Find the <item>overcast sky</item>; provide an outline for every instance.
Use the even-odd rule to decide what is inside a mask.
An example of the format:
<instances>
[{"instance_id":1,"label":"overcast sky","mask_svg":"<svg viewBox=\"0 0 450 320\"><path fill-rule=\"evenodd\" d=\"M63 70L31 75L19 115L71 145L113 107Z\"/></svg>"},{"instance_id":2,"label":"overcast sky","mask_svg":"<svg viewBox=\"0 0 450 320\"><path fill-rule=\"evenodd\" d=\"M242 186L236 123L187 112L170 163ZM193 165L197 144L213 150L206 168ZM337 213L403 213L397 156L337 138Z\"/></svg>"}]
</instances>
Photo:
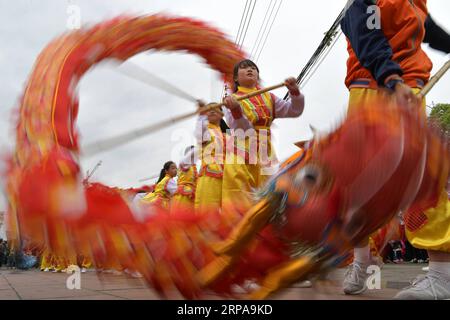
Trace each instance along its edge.
<instances>
[{"instance_id":1,"label":"overcast sky","mask_svg":"<svg viewBox=\"0 0 450 320\"><path fill-rule=\"evenodd\" d=\"M121 14L133 14L138 15L164 12L169 14L193 17L206 21L222 30L234 41L245 4L245 0L172 0L168 1L140 0L44 0L0 0L0 141L0 150L3 154L14 147L14 138L12 114L37 55L53 39L62 33L68 31L68 21L74 17L73 6L80 9L81 25L91 25ZM117 72L116 65L105 63L90 71L79 83L80 101L80 111L77 123L84 145L193 110L196 106L186 101L128 78ZM346 2L342 0L308 1L302 0L283 0L258 62L263 85L272 85L280 82L289 76L296 76L312 54ZM347 56L345 40L342 36L329 55L303 90L306 97L306 106L303 115L299 119L276 120L273 126L276 152L282 160L297 149L291 144L296 141L310 138L309 124L326 131L335 126L344 115L348 93L343 83ZM192 119L135 141L127 145L82 161L83 172L92 168L102 159L102 164L91 179L110 185L125 187L142 185L141 179L158 173L165 161L170 160L178 161L184 147L194 142L192 135L195 120ZM178 53L146 53L133 58L134 62L199 98L208 101L218 101L222 89L217 74L206 67L200 58ZM270 0L257 0L243 48L246 52L251 53ZM449 31L448 16L450 12L450 2L446 0L428 0L429 11L441 25ZM450 102L450 74L447 74L428 96L428 102ZM449 58L443 55L425 47L434 64L434 72ZM280 89L274 92L282 98L286 90ZM0 195L0 210L4 209L4 201Z\"/></svg>"}]
</instances>

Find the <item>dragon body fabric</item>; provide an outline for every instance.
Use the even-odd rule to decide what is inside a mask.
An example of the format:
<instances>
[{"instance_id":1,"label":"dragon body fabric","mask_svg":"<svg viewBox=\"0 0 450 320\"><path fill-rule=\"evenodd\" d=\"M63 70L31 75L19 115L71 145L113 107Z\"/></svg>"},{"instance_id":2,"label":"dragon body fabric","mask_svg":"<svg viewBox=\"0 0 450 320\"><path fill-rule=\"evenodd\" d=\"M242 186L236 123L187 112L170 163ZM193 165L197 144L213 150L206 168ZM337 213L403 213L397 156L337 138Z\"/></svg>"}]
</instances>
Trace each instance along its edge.
<instances>
[{"instance_id":1,"label":"dragon body fabric","mask_svg":"<svg viewBox=\"0 0 450 320\"><path fill-rule=\"evenodd\" d=\"M188 210L169 213L156 207L137 210L133 205L134 192L108 187L98 183L83 183L78 161L79 151L75 122L78 106L75 88L81 76L96 63L107 58L123 61L144 50L183 50L200 56L228 82L232 81L231 72L235 63L244 57L243 53L220 32L199 21L155 15L135 18L122 17L85 29L66 34L49 44L38 57L20 104L15 153L10 157L5 186L9 202L8 219L9 237L44 245L58 256L85 255L92 259L96 267L111 266L139 271L150 286L168 298L175 289L187 298L195 298L210 290L225 295L229 294L231 286L252 278L260 282L261 288L252 294L251 298L264 298L294 281L336 265L349 249L385 224L400 211L407 212L407 221L426 222L421 216L424 210L435 205L448 177L449 155L447 141L427 127L426 118L419 106L399 106L388 96L382 97L376 105L362 106L347 117L337 129L325 136L317 136L283 164L280 170L255 197L255 205L243 216L225 216L215 213L199 216Z\"/></svg>"}]
</instances>

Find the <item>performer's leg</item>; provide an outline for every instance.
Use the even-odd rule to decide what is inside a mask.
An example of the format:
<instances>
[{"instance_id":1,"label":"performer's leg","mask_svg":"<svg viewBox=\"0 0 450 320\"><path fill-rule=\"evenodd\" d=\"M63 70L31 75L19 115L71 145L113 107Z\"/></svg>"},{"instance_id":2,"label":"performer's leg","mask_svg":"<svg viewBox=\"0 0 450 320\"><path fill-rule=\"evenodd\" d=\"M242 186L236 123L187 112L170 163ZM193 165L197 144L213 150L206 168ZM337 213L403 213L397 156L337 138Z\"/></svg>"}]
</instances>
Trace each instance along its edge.
<instances>
[{"instance_id":1,"label":"performer's leg","mask_svg":"<svg viewBox=\"0 0 450 320\"><path fill-rule=\"evenodd\" d=\"M87 269L92 268L93 265L91 260L88 256L84 255L83 254L83 258L81 264L81 272L85 273Z\"/></svg>"},{"instance_id":2,"label":"performer's leg","mask_svg":"<svg viewBox=\"0 0 450 320\"><path fill-rule=\"evenodd\" d=\"M286 287L302 278L306 274L316 267L314 261L308 256L303 256L287 262L270 271L264 279L260 288L250 294L249 298L257 300L265 299L272 294L275 293L281 289Z\"/></svg>"},{"instance_id":3,"label":"performer's leg","mask_svg":"<svg viewBox=\"0 0 450 320\"><path fill-rule=\"evenodd\" d=\"M195 210L197 214L201 214L216 213L221 209L222 199L222 178L217 177L204 176L198 177L195 196Z\"/></svg>"},{"instance_id":4,"label":"performer's leg","mask_svg":"<svg viewBox=\"0 0 450 320\"><path fill-rule=\"evenodd\" d=\"M367 289L366 282L369 275L367 272L367 268L370 264L370 247L368 239L366 241L360 244L360 246L354 248L354 260L352 265L348 269L344 279L343 286L343 290L345 294L350 294L354 295L363 293Z\"/></svg>"},{"instance_id":5,"label":"performer's leg","mask_svg":"<svg viewBox=\"0 0 450 320\"><path fill-rule=\"evenodd\" d=\"M396 295L395 299L432 299L450 299L450 202L446 190L443 191L436 207L428 210L425 213L428 219L427 223L418 230L411 232L407 231L408 238L412 245L418 248L427 249L430 261L428 273L424 276L419 276L413 281L413 285L404 289Z\"/></svg>"},{"instance_id":6,"label":"performer's leg","mask_svg":"<svg viewBox=\"0 0 450 320\"><path fill-rule=\"evenodd\" d=\"M175 194L171 200L170 210L172 214L176 213L185 212L193 212L194 210L194 200L191 196L180 194Z\"/></svg>"},{"instance_id":7,"label":"performer's leg","mask_svg":"<svg viewBox=\"0 0 450 320\"><path fill-rule=\"evenodd\" d=\"M51 260L52 260L51 254L50 253L48 249L45 249L42 254L41 264L40 269L42 271L48 272L52 266Z\"/></svg>"},{"instance_id":8,"label":"performer's leg","mask_svg":"<svg viewBox=\"0 0 450 320\"><path fill-rule=\"evenodd\" d=\"M224 172L222 190L222 211L224 215L234 221L230 221L230 223L237 223L245 212L252 206L253 202L251 192L258 187L259 177L259 166L255 165L231 163L224 166Z\"/></svg>"},{"instance_id":9,"label":"performer's leg","mask_svg":"<svg viewBox=\"0 0 450 320\"><path fill-rule=\"evenodd\" d=\"M344 282L344 292L347 294L359 294L363 292L367 289L366 282L368 275L366 271L370 263L370 246L365 244L355 248L354 252L355 256L354 262L346 274ZM380 95L380 91L375 89L361 88L351 88L349 98L348 113L352 113L363 105L374 105ZM413 92L417 94L420 90L414 87ZM422 104L425 110L425 98Z\"/></svg>"}]
</instances>

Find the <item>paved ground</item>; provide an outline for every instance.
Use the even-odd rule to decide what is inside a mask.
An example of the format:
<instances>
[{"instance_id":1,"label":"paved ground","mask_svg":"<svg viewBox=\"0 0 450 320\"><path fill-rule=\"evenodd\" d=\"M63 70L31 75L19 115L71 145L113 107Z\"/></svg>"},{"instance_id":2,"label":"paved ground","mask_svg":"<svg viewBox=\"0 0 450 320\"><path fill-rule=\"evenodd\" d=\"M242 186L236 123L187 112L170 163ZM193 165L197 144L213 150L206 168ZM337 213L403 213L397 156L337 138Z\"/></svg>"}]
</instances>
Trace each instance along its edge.
<instances>
[{"instance_id":1,"label":"paved ground","mask_svg":"<svg viewBox=\"0 0 450 320\"><path fill-rule=\"evenodd\" d=\"M154 291L146 287L142 280L123 275L103 274L99 277L95 271L89 271L81 274L81 289L67 289L66 282L70 275L62 273L51 273L34 270L26 271L2 269L0 271L0 299L5 300L36 299L53 299L58 300L81 299L85 300L148 299L153 300L159 298ZM381 269L381 289L369 290L361 296L347 296L341 293L340 285L346 269L338 269L329 275L330 281L320 284L316 284L316 288L298 288L294 286L277 295L274 299L321 299L371 299L391 299L400 289L408 285L410 280L422 272L423 264L402 264L398 265L388 264ZM219 296L209 295L205 299L221 299Z\"/></svg>"}]
</instances>

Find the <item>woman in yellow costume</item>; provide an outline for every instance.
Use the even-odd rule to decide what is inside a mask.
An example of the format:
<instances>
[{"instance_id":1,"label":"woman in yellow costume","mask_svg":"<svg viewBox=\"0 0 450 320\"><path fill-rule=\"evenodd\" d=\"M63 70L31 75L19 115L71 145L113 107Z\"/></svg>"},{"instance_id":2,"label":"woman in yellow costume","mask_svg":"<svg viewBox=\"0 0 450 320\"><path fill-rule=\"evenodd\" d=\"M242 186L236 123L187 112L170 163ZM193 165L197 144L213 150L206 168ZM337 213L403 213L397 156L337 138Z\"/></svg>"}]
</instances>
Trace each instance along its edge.
<instances>
[{"instance_id":1,"label":"woman in yellow costume","mask_svg":"<svg viewBox=\"0 0 450 320\"><path fill-rule=\"evenodd\" d=\"M224 132L226 129L222 120L223 114L219 107L218 107L202 113L198 118L195 134L199 148L202 162L196 190L195 203L195 209L198 214L205 214L213 212L217 212L221 209L222 201L222 183L224 164L225 145Z\"/></svg>"},{"instance_id":2,"label":"woman in yellow costume","mask_svg":"<svg viewBox=\"0 0 450 320\"><path fill-rule=\"evenodd\" d=\"M196 188L197 178L198 174L197 171L194 146L189 146L185 151L184 157L180 160L178 171L177 190L171 201L171 211L173 212L186 211L184 210L191 211L194 209L194 204Z\"/></svg>"},{"instance_id":3,"label":"woman in yellow costume","mask_svg":"<svg viewBox=\"0 0 450 320\"><path fill-rule=\"evenodd\" d=\"M166 162L161 170L160 175L153 192L148 194L141 199L141 203L145 205L150 204L158 206L166 210L170 210L170 201L173 195L177 189L177 182L173 179L177 174L177 168L176 164L172 161Z\"/></svg>"},{"instance_id":4,"label":"woman in yellow costume","mask_svg":"<svg viewBox=\"0 0 450 320\"><path fill-rule=\"evenodd\" d=\"M234 81L234 94L225 98L225 116L227 124L232 130L232 138L227 141L227 150L223 177L222 196L223 200L222 207L224 214L230 214L230 223L235 223L239 218L238 214L242 214L252 206L251 191L263 185L272 172L271 167L277 161L272 149L270 128L273 121L277 118L289 118L301 116L304 108L304 97L300 92L295 79L291 77L284 82L290 93L290 100L285 101L268 92L238 102L235 98L258 90L259 70L255 63L250 60L244 60L235 65L233 73Z\"/></svg>"}]
</instances>

